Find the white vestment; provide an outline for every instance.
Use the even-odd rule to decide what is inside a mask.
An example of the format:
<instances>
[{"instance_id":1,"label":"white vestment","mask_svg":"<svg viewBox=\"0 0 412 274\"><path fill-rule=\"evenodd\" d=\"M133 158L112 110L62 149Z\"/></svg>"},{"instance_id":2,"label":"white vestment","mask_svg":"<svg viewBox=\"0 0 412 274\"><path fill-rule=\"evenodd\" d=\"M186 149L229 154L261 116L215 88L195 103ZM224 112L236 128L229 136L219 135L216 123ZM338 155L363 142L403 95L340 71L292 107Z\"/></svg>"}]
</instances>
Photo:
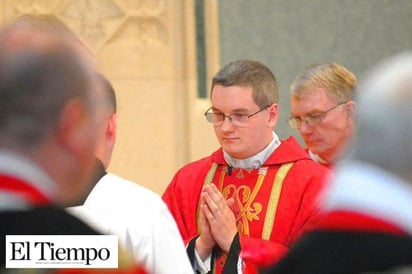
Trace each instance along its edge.
<instances>
[{"instance_id":1,"label":"white vestment","mask_svg":"<svg viewBox=\"0 0 412 274\"><path fill-rule=\"evenodd\" d=\"M178 273L183 274L187 273L193 274L193 270L187 256L183 241L174 220L167 207L159 195L148 189L110 173L106 173L97 183L82 206L69 208L68 210L104 234L118 235L119 241L128 251L133 253L136 259L149 273L162 274Z\"/></svg>"}]
</instances>

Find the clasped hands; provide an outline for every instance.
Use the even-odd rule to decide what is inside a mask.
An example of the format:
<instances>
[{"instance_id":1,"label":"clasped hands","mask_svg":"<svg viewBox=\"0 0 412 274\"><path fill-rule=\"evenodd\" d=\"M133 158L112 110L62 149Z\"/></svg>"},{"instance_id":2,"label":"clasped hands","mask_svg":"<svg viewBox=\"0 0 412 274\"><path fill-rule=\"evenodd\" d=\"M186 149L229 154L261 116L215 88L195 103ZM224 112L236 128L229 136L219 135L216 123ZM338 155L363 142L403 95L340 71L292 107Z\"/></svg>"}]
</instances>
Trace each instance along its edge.
<instances>
[{"instance_id":1,"label":"clasped hands","mask_svg":"<svg viewBox=\"0 0 412 274\"><path fill-rule=\"evenodd\" d=\"M200 234L196 241L196 250L202 260L204 260L212 250L214 246L218 245L224 252L228 252L232 242L237 232L236 219L232 209L234 205L234 199L232 198L226 200L214 184L203 186L200 198L199 222L200 224Z\"/></svg>"}]
</instances>

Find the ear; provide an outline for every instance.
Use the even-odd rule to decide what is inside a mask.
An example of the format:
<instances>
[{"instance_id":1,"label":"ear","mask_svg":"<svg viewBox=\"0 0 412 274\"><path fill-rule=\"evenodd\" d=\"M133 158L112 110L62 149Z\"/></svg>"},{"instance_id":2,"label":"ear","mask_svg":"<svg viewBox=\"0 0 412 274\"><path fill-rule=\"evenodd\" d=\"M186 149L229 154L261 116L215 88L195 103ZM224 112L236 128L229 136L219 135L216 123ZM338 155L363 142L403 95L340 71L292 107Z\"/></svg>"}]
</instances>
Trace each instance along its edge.
<instances>
[{"instance_id":1,"label":"ear","mask_svg":"<svg viewBox=\"0 0 412 274\"><path fill-rule=\"evenodd\" d=\"M277 122L278 118L278 105L279 104L275 103L268 108L269 112L269 116L268 127L273 129L275 126Z\"/></svg>"},{"instance_id":2,"label":"ear","mask_svg":"<svg viewBox=\"0 0 412 274\"><path fill-rule=\"evenodd\" d=\"M117 117L116 113L114 113L109 117L106 130L106 134L107 140L109 140L114 145L115 142L117 137Z\"/></svg>"},{"instance_id":3,"label":"ear","mask_svg":"<svg viewBox=\"0 0 412 274\"><path fill-rule=\"evenodd\" d=\"M74 98L66 102L59 115L57 124L55 134L57 141L62 148L76 154L82 153L86 136L85 135L84 129L87 125L88 113L85 105L83 101L78 98Z\"/></svg>"},{"instance_id":4,"label":"ear","mask_svg":"<svg viewBox=\"0 0 412 274\"><path fill-rule=\"evenodd\" d=\"M356 111L356 102L354 101L349 101L346 103L347 113L347 118L353 123L354 119L355 121Z\"/></svg>"}]
</instances>

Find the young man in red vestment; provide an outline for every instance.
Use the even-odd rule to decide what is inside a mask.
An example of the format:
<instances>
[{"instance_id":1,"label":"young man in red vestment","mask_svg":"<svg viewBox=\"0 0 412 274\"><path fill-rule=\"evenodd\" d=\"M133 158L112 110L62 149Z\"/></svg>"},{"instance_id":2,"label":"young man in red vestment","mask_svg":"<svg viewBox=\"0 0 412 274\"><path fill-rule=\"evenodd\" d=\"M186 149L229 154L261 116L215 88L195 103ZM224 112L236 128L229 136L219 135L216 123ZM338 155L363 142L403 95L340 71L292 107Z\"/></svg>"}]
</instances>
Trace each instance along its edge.
<instances>
[{"instance_id":1,"label":"young man in red vestment","mask_svg":"<svg viewBox=\"0 0 412 274\"><path fill-rule=\"evenodd\" d=\"M323 274L392 273L412 273L412 165L412 51L392 58L376 68L360 86L356 124L357 128L352 143L352 155L337 168L336 177L327 188L321 203L321 217L315 230L304 235L281 261L266 273L287 274L307 274L312 273Z\"/></svg>"},{"instance_id":2,"label":"young man in red vestment","mask_svg":"<svg viewBox=\"0 0 412 274\"><path fill-rule=\"evenodd\" d=\"M354 101L355 91L357 84L357 80L354 74L340 64L334 63L325 63L327 64L314 65L307 68L298 75L294 80L290 88L291 100L291 118L288 120L290 127L298 130L307 147L307 150L312 159L324 165L331 167L340 159L342 151L354 131L354 117L356 105Z\"/></svg>"},{"instance_id":3,"label":"young man in red vestment","mask_svg":"<svg viewBox=\"0 0 412 274\"><path fill-rule=\"evenodd\" d=\"M205 158L188 164L178 171L163 195L164 199L176 220L183 238L188 243L187 250L193 266L200 273L255 273L257 266L267 265L277 260L287 252L289 247L301 234L316 215L316 199L323 186L329 170L314 162L292 137L281 141L273 131L278 118L278 89L276 80L272 72L265 66L259 62L247 60L239 60L226 65L213 77L211 95L211 106L205 113L206 118L213 126L221 148Z\"/></svg>"}]
</instances>

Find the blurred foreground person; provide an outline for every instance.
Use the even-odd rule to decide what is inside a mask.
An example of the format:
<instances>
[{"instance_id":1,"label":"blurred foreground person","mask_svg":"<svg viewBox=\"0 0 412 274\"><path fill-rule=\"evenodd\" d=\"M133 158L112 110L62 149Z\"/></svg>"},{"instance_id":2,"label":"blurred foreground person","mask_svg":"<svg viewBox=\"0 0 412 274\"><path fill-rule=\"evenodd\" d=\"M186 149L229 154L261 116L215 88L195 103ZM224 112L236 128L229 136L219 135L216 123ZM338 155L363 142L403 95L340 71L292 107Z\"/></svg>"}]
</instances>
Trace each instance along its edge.
<instances>
[{"instance_id":1,"label":"blurred foreground person","mask_svg":"<svg viewBox=\"0 0 412 274\"><path fill-rule=\"evenodd\" d=\"M378 273L382 271L391 271L398 268L412 267L412 137L412 51L392 58L376 68L360 86L358 105L357 130L351 149L354 154L338 168L336 178L327 190L321 204L322 216L318 228L302 237L283 260L265 273L288 274L329 274Z\"/></svg>"},{"instance_id":2,"label":"blurred foreground person","mask_svg":"<svg viewBox=\"0 0 412 274\"><path fill-rule=\"evenodd\" d=\"M111 84L105 76L99 75L104 87L104 98L101 102L105 108L103 119L99 124L96 154L98 167L95 179L96 184L82 206L69 208L70 212L74 214L105 234L118 234L119 240L128 251L133 254L136 260L147 269L148 273L163 274L175 273L182 274L192 274L193 271L186 253L184 245L176 224L166 205L159 195L135 183L105 171L109 165L116 140L117 131L116 98L115 92Z\"/></svg>"},{"instance_id":3,"label":"blurred foreground person","mask_svg":"<svg viewBox=\"0 0 412 274\"><path fill-rule=\"evenodd\" d=\"M98 123L101 119L101 109L94 103L100 99L101 84L96 77L95 68L88 52L68 33L60 31L34 19L26 18L11 23L0 31L0 268L5 268L5 235L98 235L96 231L66 212L63 208L77 203L85 198L92 186L90 184L95 165L94 155L97 136ZM127 273L139 273L133 262ZM41 273L36 268L29 273ZM1 273L7 273L9 269L1 269ZM16 274L20 270L9 270ZM64 273L63 269L54 272ZM114 272L106 270L105 274ZM54 273L51 269L46 273Z\"/></svg>"},{"instance_id":4,"label":"blurred foreground person","mask_svg":"<svg viewBox=\"0 0 412 274\"><path fill-rule=\"evenodd\" d=\"M288 121L291 128L298 130L307 148L309 154L313 160L328 167L332 167L340 159L342 151L354 132L355 128L354 120L356 104L354 100L357 83L357 79L354 74L340 64L334 63L315 65L309 67L300 73L294 80L290 88L291 100L291 117Z\"/></svg>"}]
</instances>

